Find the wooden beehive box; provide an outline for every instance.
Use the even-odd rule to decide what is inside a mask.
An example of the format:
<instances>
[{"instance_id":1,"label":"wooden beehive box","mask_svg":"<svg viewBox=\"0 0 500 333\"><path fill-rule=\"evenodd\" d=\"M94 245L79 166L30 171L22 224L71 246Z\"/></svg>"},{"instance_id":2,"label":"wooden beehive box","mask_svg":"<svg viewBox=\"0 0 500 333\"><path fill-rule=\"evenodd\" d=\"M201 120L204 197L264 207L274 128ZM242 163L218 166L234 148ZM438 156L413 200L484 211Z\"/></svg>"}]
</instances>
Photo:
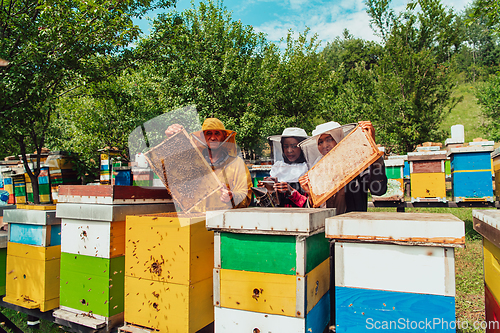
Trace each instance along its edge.
<instances>
[{"instance_id":1,"label":"wooden beehive box","mask_svg":"<svg viewBox=\"0 0 500 333\"><path fill-rule=\"evenodd\" d=\"M408 160L410 164L411 194L411 202L446 202L446 180L445 169L446 151L430 151L428 152L414 152L408 153Z\"/></svg>"},{"instance_id":2,"label":"wooden beehive box","mask_svg":"<svg viewBox=\"0 0 500 333\"><path fill-rule=\"evenodd\" d=\"M145 156L153 170L165 186L169 189L176 204L183 212L187 212L203 200L208 197L216 191L222 188L222 184L209 165L186 131L182 130L164 141L147 152Z\"/></svg>"},{"instance_id":3,"label":"wooden beehive box","mask_svg":"<svg viewBox=\"0 0 500 333\"><path fill-rule=\"evenodd\" d=\"M496 200L500 202L500 148L496 148L491 154L492 161L493 167L493 171L495 178L495 192Z\"/></svg>"},{"instance_id":4,"label":"wooden beehive box","mask_svg":"<svg viewBox=\"0 0 500 333\"><path fill-rule=\"evenodd\" d=\"M500 304L500 260L500 211L496 210L473 210L473 221L474 229L483 236L483 258L485 291L487 307L486 308L486 317L492 317L498 312L498 304Z\"/></svg>"},{"instance_id":5,"label":"wooden beehive box","mask_svg":"<svg viewBox=\"0 0 500 333\"><path fill-rule=\"evenodd\" d=\"M124 311L124 267L125 257L122 256L109 259L61 252L61 259L60 290L61 294L60 301L61 307L67 311L72 312L89 313L109 318L118 315Z\"/></svg>"},{"instance_id":6,"label":"wooden beehive box","mask_svg":"<svg viewBox=\"0 0 500 333\"><path fill-rule=\"evenodd\" d=\"M6 296L2 299L6 302L29 309L39 309L43 312L51 310L59 306L59 288L60 266L60 246L55 246L45 247L8 242L7 251L7 266L6 289Z\"/></svg>"},{"instance_id":7,"label":"wooden beehive box","mask_svg":"<svg viewBox=\"0 0 500 333\"><path fill-rule=\"evenodd\" d=\"M329 319L330 287L329 241L324 237L324 219L335 214L335 209L250 208L220 212L215 211L207 212L207 228L216 230L214 245L214 300L217 331L226 332L237 331L252 327L265 332L272 330L292 332L302 329L302 332L323 332Z\"/></svg>"},{"instance_id":8,"label":"wooden beehive box","mask_svg":"<svg viewBox=\"0 0 500 333\"><path fill-rule=\"evenodd\" d=\"M418 322L430 317L451 322L455 321L455 281L454 248L465 246L465 233L464 222L450 214L388 213L377 213L353 212L326 219L326 236L335 241L334 246L335 266L333 278L335 282L335 320L336 332L361 331L367 329L367 319L370 318L372 324L376 321L398 321L400 317Z\"/></svg>"},{"instance_id":9,"label":"wooden beehive box","mask_svg":"<svg viewBox=\"0 0 500 333\"><path fill-rule=\"evenodd\" d=\"M185 214L169 213L127 217L126 234L125 297L125 322L164 332L186 332L193 333L210 324L213 320L213 277L214 243L213 233L205 228L205 214Z\"/></svg>"},{"instance_id":10,"label":"wooden beehive box","mask_svg":"<svg viewBox=\"0 0 500 333\"><path fill-rule=\"evenodd\" d=\"M451 162L452 188L453 198L454 202L481 201L494 201L493 193L492 174L492 168L491 153L493 150L493 146L468 146L470 147L452 148L448 152Z\"/></svg>"},{"instance_id":11,"label":"wooden beehive box","mask_svg":"<svg viewBox=\"0 0 500 333\"><path fill-rule=\"evenodd\" d=\"M371 164L384 154L379 151L370 135L359 126L351 132L325 156L308 171L311 192L310 193L314 207L318 207L334 194L346 185Z\"/></svg>"}]
</instances>

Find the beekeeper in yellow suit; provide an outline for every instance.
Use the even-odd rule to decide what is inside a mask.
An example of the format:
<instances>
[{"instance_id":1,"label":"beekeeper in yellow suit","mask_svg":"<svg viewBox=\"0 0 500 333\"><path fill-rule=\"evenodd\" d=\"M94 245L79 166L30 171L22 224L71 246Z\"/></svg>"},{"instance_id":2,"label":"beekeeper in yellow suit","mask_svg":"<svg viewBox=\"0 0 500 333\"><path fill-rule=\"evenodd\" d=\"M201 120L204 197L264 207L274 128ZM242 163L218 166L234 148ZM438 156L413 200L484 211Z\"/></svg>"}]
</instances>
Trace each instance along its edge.
<instances>
[{"instance_id":1,"label":"beekeeper in yellow suit","mask_svg":"<svg viewBox=\"0 0 500 333\"><path fill-rule=\"evenodd\" d=\"M237 153L237 149L235 141L236 132L226 129L221 121L216 118L207 118L202 125L202 130L192 133L194 140L197 144L206 160L219 179L226 186L221 191L211 196L204 202L200 203L201 206L205 206L207 210L214 210L249 207L251 199L251 190L252 182L250 173L243 160ZM182 130L182 125L176 124L172 124L164 133L169 137ZM201 207L195 211L205 209Z\"/></svg>"}]
</instances>

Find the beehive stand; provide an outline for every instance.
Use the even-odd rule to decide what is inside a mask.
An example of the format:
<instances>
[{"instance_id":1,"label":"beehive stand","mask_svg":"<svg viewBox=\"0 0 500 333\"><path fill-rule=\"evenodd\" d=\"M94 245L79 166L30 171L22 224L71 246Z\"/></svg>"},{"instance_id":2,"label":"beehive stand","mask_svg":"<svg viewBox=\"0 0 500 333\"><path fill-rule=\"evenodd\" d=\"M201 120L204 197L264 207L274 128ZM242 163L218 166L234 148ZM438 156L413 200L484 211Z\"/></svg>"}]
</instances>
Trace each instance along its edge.
<instances>
[{"instance_id":1,"label":"beehive stand","mask_svg":"<svg viewBox=\"0 0 500 333\"><path fill-rule=\"evenodd\" d=\"M310 193L314 207L318 207L334 194L346 185L365 169L379 158L384 153L379 151L370 135L359 126L351 132L337 145L326 155L308 171L307 175L309 176L311 192Z\"/></svg>"},{"instance_id":2,"label":"beehive stand","mask_svg":"<svg viewBox=\"0 0 500 333\"><path fill-rule=\"evenodd\" d=\"M398 325L400 317L411 322L432 321L437 318L442 322L455 323L455 284L454 247L464 247L465 241L464 222L450 214L441 214L354 212L326 219L326 236L333 241L334 251L335 309L334 313L336 332L369 331L377 323L380 328L385 321L389 325ZM437 331L449 331L438 326L433 327Z\"/></svg>"},{"instance_id":3,"label":"beehive stand","mask_svg":"<svg viewBox=\"0 0 500 333\"><path fill-rule=\"evenodd\" d=\"M324 235L324 219L335 214L335 209L249 208L219 212L207 212L207 228L215 230L214 253L214 283L215 333L226 332L323 332L329 321L330 302L329 279L330 271L329 244Z\"/></svg>"}]
</instances>

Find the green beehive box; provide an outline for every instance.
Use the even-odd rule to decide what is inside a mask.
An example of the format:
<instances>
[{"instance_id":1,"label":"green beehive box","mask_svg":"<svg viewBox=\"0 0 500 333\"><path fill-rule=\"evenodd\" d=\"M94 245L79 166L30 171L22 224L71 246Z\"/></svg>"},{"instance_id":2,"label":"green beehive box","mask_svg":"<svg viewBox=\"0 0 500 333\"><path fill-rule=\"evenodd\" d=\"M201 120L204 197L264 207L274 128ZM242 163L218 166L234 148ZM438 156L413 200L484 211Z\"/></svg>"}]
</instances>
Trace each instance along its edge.
<instances>
[{"instance_id":1,"label":"green beehive box","mask_svg":"<svg viewBox=\"0 0 500 333\"><path fill-rule=\"evenodd\" d=\"M124 274L125 256L108 259L67 253L62 252L61 257L60 290L60 303L61 307L66 307L106 317L111 317L124 311Z\"/></svg>"}]
</instances>

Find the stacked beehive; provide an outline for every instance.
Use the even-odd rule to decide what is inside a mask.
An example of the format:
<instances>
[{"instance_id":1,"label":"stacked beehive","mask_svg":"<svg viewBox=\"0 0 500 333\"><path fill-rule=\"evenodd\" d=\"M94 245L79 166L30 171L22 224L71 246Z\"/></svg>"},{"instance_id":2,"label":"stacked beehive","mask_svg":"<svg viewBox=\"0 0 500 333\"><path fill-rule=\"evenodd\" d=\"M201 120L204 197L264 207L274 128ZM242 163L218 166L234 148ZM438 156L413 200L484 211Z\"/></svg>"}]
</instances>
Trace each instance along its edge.
<instances>
[{"instance_id":1,"label":"stacked beehive","mask_svg":"<svg viewBox=\"0 0 500 333\"><path fill-rule=\"evenodd\" d=\"M25 178L24 174L13 174L12 177L13 184L14 188L15 202L17 204L23 204L27 203L27 193Z\"/></svg>"},{"instance_id":2,"label":"stacked beehive","mask_svg":"<svg viewBox=\"0 0 500 333\"><path fill-rule=\"evenodd\" d=\"M485 201L493 202L492 174L491 153L493 150L493 146L468 146L470 147L451 148L449 153L451 164L452 183L453 201L458 202Z\"/></svg>"},{"instance_id":3,"label":"stacked beehive","mask_svg":"<svg viewBox=\"0 0 500 333\"><path fill-rule=\"evenodd\" d=\"M335 209L250 208L218 212L207 212L207 227L215 231L214 272L215 332L323 332L329 321L330 304L329 279L330 274L329 243L324 236L324 219L335 214Z\"/></svg>"},{"instance_id":4,"label":"stacked beehive","mask_svg":"<svg viewBox=\"0 0 500 333\"><path fill-rule=\"evenodd\" d=\"M109 149L105 148L99 150L100 154L100 185L111 185L112 173L113 168L113 164L115 160L121 153L117 150Z\"/></svg>"},{"instance_id":5,"label":"stacked beehive","mask_svg":"<svg viewBox=\"0 0 500 333\"><path fill-rule=\"evenodd\" d=\"M12 176L12 172L10 168L5 168L7 169L2 170L3 181L4 185L4 190L8 192L9 194L8 204L15 204L15 194L13 181Z\"/></svg>"},{"instance_id":6,"label":"stacked beehive","mask_svg":"<svg viewBox=\"0 0 500 333\"><path fill-rule=\"evenodd\" d=\"M48 169L42 172L43 166L48 158L48 154L40 154L40 172L39 177L42 176L42 186L39 186L39 196L44 195L43 199L44 199L45 201L40 200L40 203L51 203L50 198L50 185L48 185ZM26 196L26 201L30 203L34 203L35 202L32 182L26 170L24 170L24 177ZM34 172L37 167L37 162L38 154L29 154L26 156L29 169ZM48 194L49 200L45 200L46 199ZM40 181L40 178L37 179Z\"/></svg>"},{"instance_id":7,"label":"stacked beehive","mask_svg":"<svg viewBox=\"0 0 500 333\"><path fill-rule=\"evenodd\" d=\"M7 248L7 263L6 296L2 299L6 302L30 309L40 309L43 313L59 306L59 277L61 248L60 243L60 219L56 218L56 212L52 210L42 210L44 206L37 206L38 210L30 209L12 209L4 212L4 222L9 222L9 240ZM54 206L47 206L48 209Z\"/></svg>"},{"instance_id":8,"label":"stacked beehive","mask_svg":"<svg viewBox=\"0 0 500 333\"><path fill-rule=\"evenodd\" d=\"M446 195L446 184L445 169L446 151L422 151L420 152L416 152L408 153L408 160L410 164L411 196L411 202L447 202Z\"/></svg>"},{"instance_id":9,"label":"stacked beehive","mask_svg":"<svg viewBox=\"0 0 500 333\"><path fill-rule=\"evenodd\" d=\"M496 210L474 210L473 215L474 229L483 236L483 246L485 297L486 321L488 325L487 332L500 332L500 211Z\"/></svg>"},{"instance_id":10,"label":"stacked beehive","mask_svg":"<svg viewBox=\"0 0 500 333\"><path fill-rule=\"evenodd\" d=\"M495 178L495 196L497 201L500 201L500 148L496 148L491 154L493 169L494 174Z\"/></svg>"},{"instance_id":11,"label":"stacked beehive","mask_svg":"<svg viewBox=\"0 0 500 333\"><path fill-rule=\"evenodd\" d=\"M179 332L190 333L197 332L213 322L213 309L212 284L214 243L213 233L205 228L205 214L190 215L171 213L127 217L127 229L125 281L125 319L128 328L122 328L126 332L132 326L140 326L163 332Z\"/></svg>"},{"instance_id":12,"label":"stacked beehive","mask_svg":"<svg viewBox=\"0 0 500 333\"><path fill-rule=\"evenodd\" d=\"M69 153L64 151L54 151L50 152L45 165L49 167L49 173L51 192L52 199L54 203L57 203L59 188L60 185L75 185L79 183L76 171L73 169L75 165Z\"/></svg>"},{"instance_id":13,"label":"stacked beehive","mask_svg":"<svg viewBox=\"0 0 500 333\"><path fill-rule=\"evenodd\" d=\"M61 278L60 284L61 296L61 308L53 313L56 318L73 322L96 329L104 328L109 330L123 321L124 302L125 244L125 220L127 215L142 214L170 211L174 208L165 189L150 190L129 186L60 186L57 216L62 219Z\"/></svg>"},{"instance_id":14,"label":"stacked beehive","mask_svg":"<svg viewBox=\"0 0 500 333\"><path fill-rule=\"evenodd\" d=\"M332 277L335 281L335 321L336 332L355 332L385 329L390 331L424 329L443 331L455 331L455 285L454 248L464 246L465 240L464 222L450 214L440 214L352 212L326 220L326 236L334 242L334 255L335 269ZM420 324L430 322L433 328Z\"/></svg>"}]
</instances>

